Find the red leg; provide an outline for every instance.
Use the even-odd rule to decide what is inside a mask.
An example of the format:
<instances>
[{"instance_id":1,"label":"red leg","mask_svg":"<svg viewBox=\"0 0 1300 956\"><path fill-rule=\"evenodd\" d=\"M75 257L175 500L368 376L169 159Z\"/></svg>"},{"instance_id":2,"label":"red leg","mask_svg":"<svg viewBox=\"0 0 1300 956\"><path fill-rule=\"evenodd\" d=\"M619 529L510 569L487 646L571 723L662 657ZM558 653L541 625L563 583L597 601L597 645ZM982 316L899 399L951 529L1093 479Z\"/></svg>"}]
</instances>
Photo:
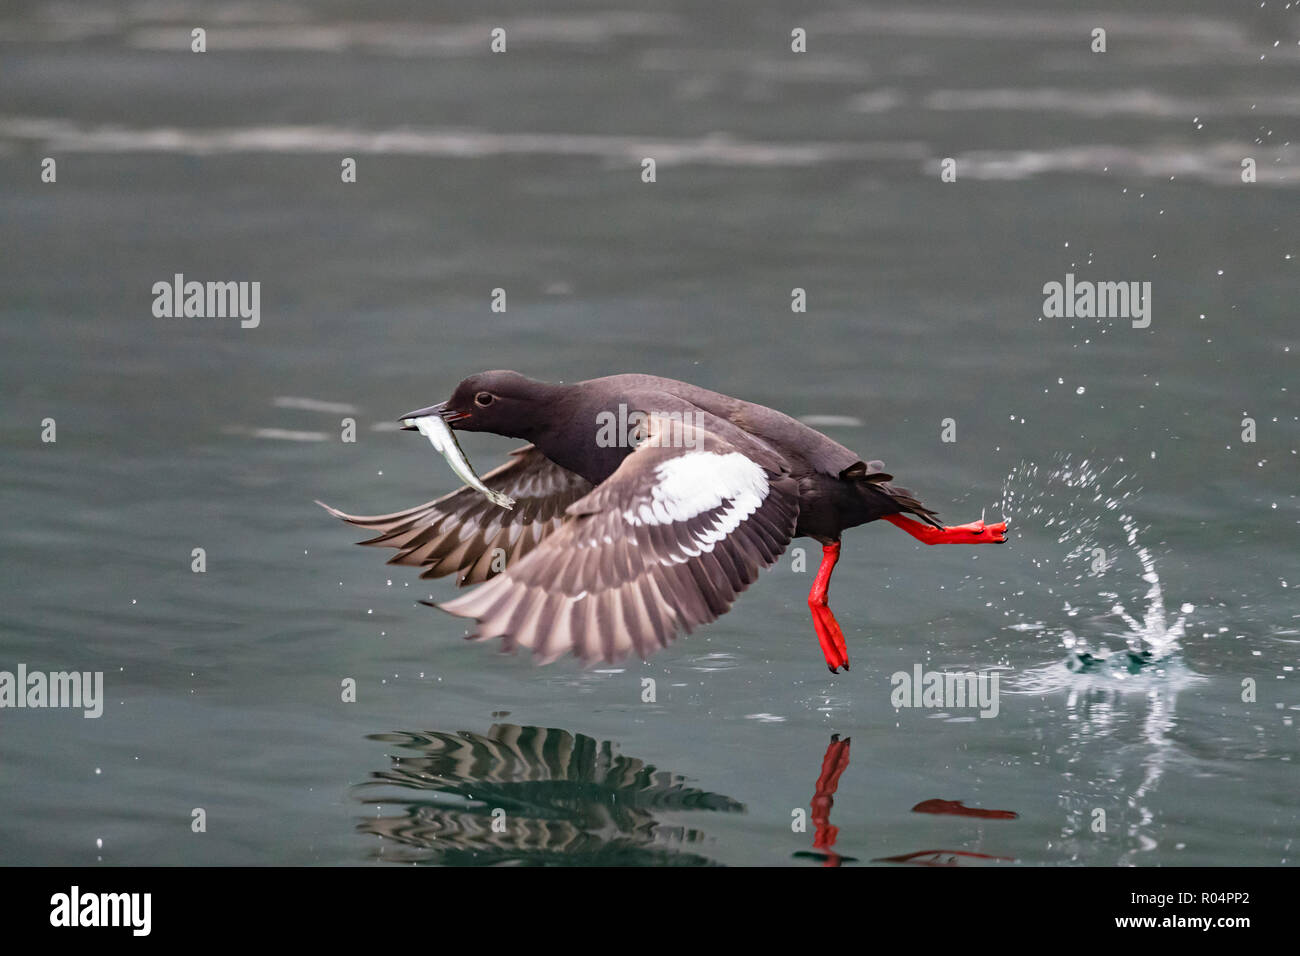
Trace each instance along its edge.
<instances>
[{"instance_id":1,"label":"red leg","mask_svg":"<svg viewBox=\"0 0 1300 956\"><path fill-rule=\"evenodd\" d=\"M836 673L841 666L847 671L849 667L846 644L841 629L827 604L830 578L839 557L840 543L834 542L823 546L823 557L808 598L815 631L820 642L827 665L832 673Z\"/></svg>"},{"instance_id":2,"label":"red leg","mask_svg":"<svg viewBox=\"0 0 1300 956\"><path fill-rule=\"evenodd\" d=\"M883 519L893 524L927 545L940 544L959 544L1002 543L1006 541L1006 521L986 525L983 519L963 525L939 528L905 517L901 514L883 515Z\"/></svg>"}]
</instances>

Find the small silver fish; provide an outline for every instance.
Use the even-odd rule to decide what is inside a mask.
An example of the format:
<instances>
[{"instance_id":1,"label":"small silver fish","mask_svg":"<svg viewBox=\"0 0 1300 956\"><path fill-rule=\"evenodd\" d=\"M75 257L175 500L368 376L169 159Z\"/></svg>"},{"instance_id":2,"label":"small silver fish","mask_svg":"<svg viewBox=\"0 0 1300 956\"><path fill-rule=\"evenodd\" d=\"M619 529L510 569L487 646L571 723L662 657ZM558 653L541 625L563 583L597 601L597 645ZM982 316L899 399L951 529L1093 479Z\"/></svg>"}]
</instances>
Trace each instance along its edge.
<instances>
[{"instance_id":1,"label":"small silver fish","mask_svg":"<svg viewBox=\"0 0 1300 956\"><path fill-rule=\"evenodd\" d=\"M514 499L500 492L490 489L479 479L458 443L453 431L440 416L425 416L412 419L403 419L402 424L412 425L429 440L433 447L448 463L455 474L463 481L483 494L496 505L511 510L515 503Z\"/></svg>"}]
</instances>

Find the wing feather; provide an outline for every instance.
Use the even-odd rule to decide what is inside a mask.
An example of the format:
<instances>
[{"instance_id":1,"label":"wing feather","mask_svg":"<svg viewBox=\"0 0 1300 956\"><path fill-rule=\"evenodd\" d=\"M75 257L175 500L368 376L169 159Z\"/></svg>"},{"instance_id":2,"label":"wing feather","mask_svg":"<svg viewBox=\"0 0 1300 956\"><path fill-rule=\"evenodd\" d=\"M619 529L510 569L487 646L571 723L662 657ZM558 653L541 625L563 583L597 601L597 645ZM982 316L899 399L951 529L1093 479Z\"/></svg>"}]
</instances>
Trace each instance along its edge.
<instances>
[{"instance_id":1,"label":"wing feather","mask_svg":"<svg viewBox=\"0 0 1300 956\"><path fill-rule=\"evenodd\" d=\"M716 619L784 550L793 536L798 516L798 484L787 471L760 464L705 428L687 426L689 439L679 448L661 448L653 442L662 421L651 419L651 440L631 453L609 479L569 504L558 527L476 590L440 606L449 613L477 621L476 639L502 638L506 648L527 647L540 663L570 653L587 662L617 662L633 651L644 658L682 634Z\"/></svg>"},{"instance_id":2,"label":"wing feather","mask_svg":"<svg viewBox=\"0 0 1300 956\"><path fill-rule=\"evenodd\" d=\"M380 533L359 544L395 548L398 552L387 563L425 568L421 578L435 578L456 574L458 586L485 582L535 548L567 521L566 509L592 491L591 483L550 461L534 446L528 445L511 452L511 460L482 476L487 487L507 494L517 502L513 509L502 509L468 486L430 502L392 514L369 516L350 515L317 501L331 514L351 524Z\"/></svg>"}]
</instances>

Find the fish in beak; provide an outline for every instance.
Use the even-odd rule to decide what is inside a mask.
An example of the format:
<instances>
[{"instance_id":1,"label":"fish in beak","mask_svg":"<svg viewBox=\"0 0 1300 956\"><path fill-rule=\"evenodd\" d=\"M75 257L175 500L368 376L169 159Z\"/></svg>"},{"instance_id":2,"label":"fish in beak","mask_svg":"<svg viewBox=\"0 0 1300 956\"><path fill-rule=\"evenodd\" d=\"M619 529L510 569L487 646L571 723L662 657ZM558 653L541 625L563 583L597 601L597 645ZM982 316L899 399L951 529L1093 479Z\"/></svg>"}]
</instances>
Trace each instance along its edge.
<instances>
[{"instance_id":1,"label":"fish in beak","mask_svg":"<svg viewBox=\"0 0 1300 956\"><path fill-rule=\"evenodd\" d=\"M446 401L432 406L407 413L399 417L398 421L403 430L419 430L414 420L430 417L437 417L450 424L468 417L469 414L448 409Z\"/></svg>"},{"instance_id":2,"label":"fish in beak","mask_svg":"<svg viewBox=\"0 0 1300 956\"><path fill-rule=\"evenodd\" d=\"M515 503L514 499L505 494L487 487L476 474L458 443L449 423L465 416L461 413L452 412L450 418L445 403L407 414L399 420L405 430L417 430L427 438L438 453L443 456L455 474L467 485L479 491L495 504L506 509L512 509Z\"/></svg>"}]
</instances>

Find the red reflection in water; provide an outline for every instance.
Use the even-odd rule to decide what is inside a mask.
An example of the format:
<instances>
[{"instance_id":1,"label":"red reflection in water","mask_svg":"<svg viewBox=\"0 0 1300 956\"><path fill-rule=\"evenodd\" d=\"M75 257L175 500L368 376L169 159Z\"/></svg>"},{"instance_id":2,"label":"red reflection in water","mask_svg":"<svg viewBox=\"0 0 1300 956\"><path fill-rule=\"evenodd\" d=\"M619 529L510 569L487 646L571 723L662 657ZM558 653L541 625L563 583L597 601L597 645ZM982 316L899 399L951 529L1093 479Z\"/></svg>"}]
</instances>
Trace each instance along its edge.
<instances>
[{"instance_id":1,"label":"red reflection in water","mask_svg":"<svg viewBox=\"0 0 1300 956\"><path fill-rule=\"evenodd\" d=\"M837 867L854 859L837 854L833 848L839 834L839 828L830 823L830 815L840 778L850 763L850 738L840 740L839 735L834 733L826 750L811 802L812 817L815 827L813 849L820 852L798 852L795 856L819 859L826 867ZM959 866L962 859L1015 862L1015 858L967 851L936 849L877 859L872 862L902 863L925 866ZM924 800L912 808L912 812L960 816L981 819L1009 820L1019 818L1015 811L967 807L961 801L937 799Z\"/></svg>"},{"instance_id":2,"label":"red reflection in water","mask_svg":"<svg viewBox=\"0 0 1300 956\"><path fill-rule=\"evenodd\" d=\"M955 866L959 865L958 857L962 857L1011 862L1015 862L1014 858L962 851L946 850L926 850L903 855L876 859L872 862L883 862L906 863L927 866Z\"/></svg>"},{"instance_id":3,"label":"red reflection in water","mask_svg":"<svg viewBox=\"0 0 1300 956\"><path fill-rule=\"evenodd\" d=\"M954 801L938 799L930 799L917 804L912 808L912 812L936 814L944 814L978 818L983 819L1002 819L1006 820L1019 818L1017 812L1005 810L996 810L966 807L961 801Z\"/></svg>"},{"instance_id":4,"label":"red reflection in water","mask_svg":"<svg viewBox=\"0 0 1300 956\"><path fill-rule=\"evenodd\" d=\"M815 785L815 792L810 803L815 830L813 846L818 853L800 853L795 856L808 856L823 860L823 866L836 867L853 859L844 857L832 850L839 833L839 829L830 823L830 813L833 806L833 797L837 789L840 778L850 761L849 751L850 739L840 740L836 733L832 737L824 756L820 774Z\"/></svg>"}]
</instances>

